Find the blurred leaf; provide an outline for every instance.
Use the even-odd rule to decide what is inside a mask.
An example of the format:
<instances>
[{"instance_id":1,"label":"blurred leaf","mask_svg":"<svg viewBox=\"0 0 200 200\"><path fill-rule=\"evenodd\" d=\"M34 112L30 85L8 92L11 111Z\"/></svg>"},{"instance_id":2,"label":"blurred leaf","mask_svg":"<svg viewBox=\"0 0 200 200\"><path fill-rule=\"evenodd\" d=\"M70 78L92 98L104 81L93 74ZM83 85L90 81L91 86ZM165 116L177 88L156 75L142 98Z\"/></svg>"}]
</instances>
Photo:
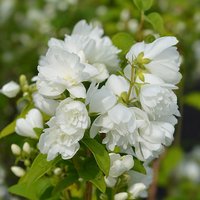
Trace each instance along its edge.
<instances>
[{"instance_id":1,"label":"blurred leaf","mask_svg":"<svg viewBox=\"0 0 200 200\"><path fill-rule=\"evenodd\" d=\"M120 32L122 33L118 33L112 37L113 44L117 47L122 50L121 54L125 54L124 55L129 51L131 47L135 42L134 38L129 34L124 32Z\"/></svg>"},{"instance_id":2,"label":"blurred leaf","mask_svg":"<svg viewBox=\"0 0 200 200\"><path fill-rule=\"evenodd\" d=\"M36 181L40 178L56 164L60 159L60 157L55 158L54 160L48 161L46 159L46 155L40 154L35 158L35 159L32 164L31 167L25 175L20 181L20 182L24 182L29 186L31 187L32 183Z\"/></svg>"},{"instance_id":3,"label":"blurred leaf","mask_svg":"<svg viewBox=\"0 0 200 200\"><path fill-rule=\"evenodd\" d=\"M70 173L67 177L59 182L55 187L52 192L52 195L54 195L60 192L77 181L78 179L79 178L77 173Z\"/></svg>"},{"instance_id":4,"label":"blurred leaf","mask_svg":"<svg viewBox=\"0 0 200 200\"><path fill-rule=\"evenodd\" d=\"M154 30L161 34L164 34L165 31L163 18L162 18L160 14L156 12L152 12L154 13L151 13L146 16L145 15L145 20L151 24L153 26Z\"/></svg>"},{"instance_id":5,"label":"blurred leaf","mask_svg":"<svg viewBox=\"0 0 200 200\"><path fill-rule=\"evenodd\" d=\"M90 158L83 161L80 160L76 160L76 162L79 162L75 164L78 173L80 177L84 179L85 181L89 181L95 185L101 192L105 193L106 189L106 186L103 173L99 170L99 168L96 163L94 159Z\"/></svg>"},{"instance_id":6,"label":"blurred leaf","mask_svg":"<svg viewBox=\"0 0 200 200\"><path fill-rule=\"evenodd\" d=\"M36 128L38 127L34 128L33 129L38 137L39 138L42 133L44 129L42 128Z\"/></svg>"},{"instance_id":7,"label":"blurred leaf","mask_svg":"<svg viewBox=\"0 0 200 200\"><path fill-rule=\"evenodd\" d=\"M102 144L98 143L95 139L90 139L92 138L85 137L82 141L85 145L86 146L87 146L94 156L95 159L99 167L104 173L104 174L108 176L110 168L110 158L108 153Z\"/></svg>"},{"instance_id":8,"label":"blurred leaf","mask_svg":"<svg viewBox=\"0 0 200 200\"><path fill-rule=\"evenodd\" d=\"M144 167L142 162L137 159L134 159L134 165L133 170L141 173L146 174L146 171Z\"/></svg>"},{"instance_id":9,"label":"blurred leaf","mask_svg":"<svg viewBox=\"0 0 200 200\"><path fill-rule=\"evenodd\" d=\"M172 172L176 167L182 159L183 155L183 153L180 147L170 147L166 152L164 159L162 160L160 170L158 182L159 182L159 185L164 186L166 186L170 177L170 176Z\"/></svg>"},{"instance_id":10,"label":"blurred leaf","mask_svg":"<svg viewBox=\"0 0 200 200\"><path fill-rule=\"evenodd\" d=\"M141 10L145 11L151 8L152 5L154 0L133 0L134 3L139 10Z\"/></svg>"},{"instance_id":11,"label":"blurred leaf","mask_svg":"<svg viewBox=\"0 0 200 200\"><path fill-rule=\"evenodd\" d=\"M184 99L185 104L189 105L197 109L200 109L200 92L194 92L192 93L191 93L185 96Z\"/></svg>"},{"instance_id":12,"label":"blurred leaf","mask_svg":"<svg viewBox=\"0 0 200 200\"><path fill-rule=\"evenodd\" d=\"M27 183L25 182L19 182L18 184L14 185L9 188L9 192L10 192L17 195L22 196L28 199L32 200L36 200L40 199L40 197L45 191L45 190L51 186L51 183L49 178L44 177L40 179L31 184L31 186L27 185Z\"/></svg>"},{"instance_id":13,"label":"blurred leaf","mask_svg":"<svg viewBox=\"0 0 200 200\"><path fill-rule=\"evenodd\" d=\"M156 39L155 36L150 34L151 35L147 35L144 39L145 43L151 43Z\"/></svg>"},{"instance_id":14,"label":"blurred leaf","mask_svg":"<svg viewBox=\"0 0 200 200\"><path fill-rule=\"evenodd\" d=\"M30 104L26 106L25 107L22 111L20 115L12 122L3 129L0 133L0 139L1 139L15 132L15 128L17 119L22 118L24 118L28 112L28 111L34 107L32 106L34 105Z\"/></svg>"}]
</instances>

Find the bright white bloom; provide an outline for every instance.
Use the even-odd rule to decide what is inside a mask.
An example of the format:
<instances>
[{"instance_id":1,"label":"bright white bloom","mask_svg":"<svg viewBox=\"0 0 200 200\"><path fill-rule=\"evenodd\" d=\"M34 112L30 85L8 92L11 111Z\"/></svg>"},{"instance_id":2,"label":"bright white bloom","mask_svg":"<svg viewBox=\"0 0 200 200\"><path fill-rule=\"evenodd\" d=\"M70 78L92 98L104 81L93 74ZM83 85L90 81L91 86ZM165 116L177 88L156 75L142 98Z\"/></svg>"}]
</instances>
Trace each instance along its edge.
<instances>
[{"instance_id":1,"label":"bright white bloom","mask_svg":"<svg viewBox=\"0 0 200 200\"><path fill-rule=\"evenodd\" d=\"M116 96L120 97L123 92L128 92L129 88L129 84L128 82L125 78L121 76L111 75L107 81L105 85L105 86L113 92Z\"/></svg>"},{"instance_id":2,"label":"bright white bloom","mask_svg":"<svg viewBox=\"0 0 200 200\"><path fill-rule=\"evenodd\" d=\"M23 118L17 119L16 124L15 130L17 134L21 135L22 136L34 138L37 138L36 131L35 133L34 128L43 128L43 121L42 116L39 110L35 109L31 109L28 113L25 118Z\"/></svg>"},{"instance_id":3,"label":"bright white bloom","mask_svg":"<svg viewBox=\"0 0 200 200\"><path fill-rule=\"evenodd\" d=\"M29 143L27 142L24 143L22 148L25 153L30 154L31 152L31 148Z\"/></svg>"},{"instance_id":4,"label":"bright white bloom","mask_svg":"<svg viewBox=\"0 0 200 200\"><path fill-rule=\"evenodd\" d=\"M55 168L53 172L54 172L54 174L58 176L59 175L62 173L62 169L60 167L56 167L58 168Z\"/></svg>"},{"instance_id":5,"label":"bright white bloom","mask_svg":"<svg viewBox=\"0 0 200 200\"><path fill-rule=\"evenodd\" d=\"M96 80L98 82L104 81L108 76L108 72L114 73L118 70L119 61L117 55L120 51L115 47L112 44L111 40L107 37L102 37L103 33L103 29L96 27L91 26L93 25L88 25L84 19L76 24L72 32L71 36L67 35L66 34L65 41L58 40L56 39L52 39L48 42L50 47L56 46L64 50L69 52L74 53L79 56L81 63L85 65L86 69L91 69L87 72L89 73L92 68L96 71L96 75L92 74L90 75L93 76L92 80Z\"/></svg>"},{"instance_id":6,"label":"bright white bloom","mask_svg":"<svg viewBox=\"0 0 200 200\"><path fill-rule=\"evenodd\" d=\"M110 109L117 103L117 99L113 92L109 90L109 89L104 86L100 89L94 88L93 92L91 87L88 91L89 110L90 113L104 113L108 111Z\"/></svg>"},{"instance_id":7,"label":"bright white bloom","mask_svg":"<svg viewBox=\"0 0 200 200\"><path fill-rule=\"evenodd\" d=\"M180 57L176 47L174 47L178 42L176 38L174 37L162 37L157 39L153 42L149 44L143 43L145 42L140 42L133 45L130 50L125 57L130 61L128 62L133 63L138 56L142 56L143 57L139 59L144 61L143 64L148 71L153 74L159 77L165 81L167 83L177 84L180 80L181 79L181 75L179 72L180 61ZM150 62L146 62L142 59L149 59Z\"/></svg>"},{"instance_id":8,"label":"bright white bloom","mask_svg":"<svg viewBox=\"0 0 200 200\"><path fill-rule=\"evenodd\" d=\"M41 60L38 67L39 74L38 75L39 80L37 82L37 86L40 94L45 95L43 96L55 97L61 94L67 89L70 93L73 96L79 98L85 98L86 96L86 91L84 86L81 82L87 79L89 75L83 70L85 70L85 66L81 64L80 65L80 60L78 56L72 53L67 52L60 49L56 47L51 47L48 51L46 55Z\"/></svg>"},{"instance_id":9,"label":"bright white bloom","mask_svg":"<svg viewBox=\"0 0 200 200\"><path fill-rule=\"evenodd\" d=\"M79 145L78 141L82 139L85 131L90 125L90 121L85 104L79 101L73 101L70 97L61 102L57 108L56 112L55 117L52 117L48 124L49 128L45 129L43 134L41 135L38 146L41 152L48 155L46 160L51 160L55 158L60 153L63 159L68 159L72 158L79 149Z\"/></svg>"},{"instance_id":10,"label":"bright white bloom","mask_svg":"<svg viewBox=\"0 0 200 200\"><path fill-rule=\"evenodd\" d=\"M10 98L12 98L16 96L20 90L20 86L15 82L13 81L11 81L9 82L3 86L1 90L0 91L1 93Z\"/></svg>"},{"instance_id":11,"label":"bright white bloom","mask_svg":"<svg viewBox=\"0 0 200 200\"><path fill-rule=\"evenodd\" d=\"M135 143L134 132L136 128L136 120L134 112L132 108L128 108L121 104L117 104L105 114L101 115L95 119L95 120L92 125L90 132L91 137L95 137L98 132L101 133L105 133L106 135L104 139L103 138L103 143L106 144L107 148L112 151L114 150L115 146L123 147L121 148L123 149L127 149L131 144L131 146Z\"/></svg>"},{"instance_id":12,"label":"bright white bloom","mask_svg":"<svg viewBox=\"0 0 200 200\"><path fill-rule=\"evenodd\" d=\"M22 168L18 166L13 166L12 165L11 170L13 173L14 174L18 177L21 177L25 175L25 170Z\"/></svg>"},{"instance_id":13,"label":"bright white bloom","mask_svg":"<svg viewBox=\"0 0 200 200\"><path fill-rule=\"evenodd\" d=\"M173 115L180 116L180 114L178 110L177 99L176 94L175 96L174 92L169 89L155 85L148 84L141 87L141 88L139 96L141 105L142 105L143 110L147 112L150 117L154 120L159 119L165 116L169 116Z\"/></svg>"},{"instance_id":14,"label":"bright white bloom","mask_svg":"<svg viewBox=\"0 0 200 200\"><path fill-rule=\"evenodd\" d=\"M115 194L114 199L115 200L126 200L128 197L128 193L126 192L121 192L117 194Z\"/></svg>"},{"instance_id":15,"label":"bright white bloom","mask_svg":"<svg viewBox=\"0 0 200 200\"><path fill-rule=\"evenodd\" d=\"M57 107L59 103L58 101L51 99L47 98L36 92L36 93L33 94L33 100L36 107L46 114L50 116L53 116L55 113Z\"/></svg>"},{"instance_id":16,"label":"bright white bloom","mask_svg":"<svg viewBox=\"0 0 200 200\"><path fill-rule=\"evenodd\" d=\"M124 172L128 171L133 167L134 163L133 157L131 155L121 156L120 155L120 154L111 153L109 154L110 158L110 167L109 176L107 177L105 177L105 181L108 187L114 187L117 181L117 178L123 174Z\"/></svg>"},{"instance_id":17,"label":"bright white bloom","mask_svg":"<svg viewBox=\"0 0 200 200\"><path fill-rule=\"evenodd\" d=\"M146 169L146 173L148 174L143 174L132 170L128 172L129 176L128 186L128 190L131 199L135 199L139 197L143 198L147 197L147 190L150 185L152 181L152 171L149 167L145 167Z\"/></svg>"},{"instance_id":18,"label":"bright white bloom","mask_svg":"<svg viewBox=\"0 0 200 200\"><path fill-rule=\"evenodd\" d=\"M134 145L137 158L144 161L153 157L157 157L162 151L163 149L163 145L167 145L166 146L170 145L173 140L174 127L170 123L159 121L149 121L147 114L143 111L135 107L133 108L136 118L136 120L137 128L134 135L135 143Z\"/></svg>"},{"instance_id":19,"label":"bright white bloom","mask_svg":"<svg viewBox=\"0 0 200 200\"><path fill-rule=\"evenodd\" d=\"M21 153L21 148L16 144L12 144L11 146L11 150L14 155L20 155Z\"/></svg>"}]
</instances>

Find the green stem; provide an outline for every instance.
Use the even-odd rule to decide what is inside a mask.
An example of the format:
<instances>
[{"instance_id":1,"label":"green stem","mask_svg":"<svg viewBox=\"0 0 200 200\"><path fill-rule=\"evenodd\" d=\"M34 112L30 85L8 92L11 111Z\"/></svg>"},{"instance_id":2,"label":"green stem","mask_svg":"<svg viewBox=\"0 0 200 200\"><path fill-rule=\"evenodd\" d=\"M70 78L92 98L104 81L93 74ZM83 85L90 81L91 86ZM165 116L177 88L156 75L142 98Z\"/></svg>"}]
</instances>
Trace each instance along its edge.
<instances>
[{"instance_id":1,"label":"green stem","mask_svg":"<svg viewBox=\"0 0 200 200\"><path fill-rule=\"evenodd\" d=\"M126 103L128 104L131 94L133 86L134 86L135 78L135 69L133 65L131 68L131 77L129 89L127 94Z\"/></svg>"},{"instance_id":2,"label":"green stem","mask_svg":"<svg viewBox=\"0 0 200 200\"><path fill-rule=\"evenodd\" d=\"M141 11L140 23L138 29L137 35L138 41L142 41L143 39L143 33L144 19L144 11Z\"/></svg>"}]
</instances>

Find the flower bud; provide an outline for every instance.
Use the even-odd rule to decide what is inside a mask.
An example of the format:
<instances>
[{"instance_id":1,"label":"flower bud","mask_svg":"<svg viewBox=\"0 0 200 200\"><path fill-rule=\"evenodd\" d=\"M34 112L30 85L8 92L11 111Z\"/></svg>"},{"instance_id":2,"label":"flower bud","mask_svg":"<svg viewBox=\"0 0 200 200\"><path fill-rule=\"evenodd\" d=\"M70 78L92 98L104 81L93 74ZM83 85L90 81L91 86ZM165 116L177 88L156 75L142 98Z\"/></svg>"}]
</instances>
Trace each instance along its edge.
<instances>
[{"instance_id":1,"label":"flower bud","mask_svg":"<svg viewBox=\"0 0 200 200\"><path fill-rule=\"evenodd\" d=\"M11 150L14 155L20 155L21 153L21 149L18 145L14 144L11 145Z\"/></svg>"},{"instance_id":2,"label":"flower bud","mask_svg":"<svg viewBox=\"0 0 200 200\"><path fill-rule=\"evenodd\" d=\"M0 89L1 93L10 98L12 98L16 96L20 90L20 89L19 85L15 82L13 81L11 81L9 82L3 86L1 90Z\"/></svg>"},{"instance_id":3,"label":"flower bud","mask_svg":"<svg viewBox=\"0 0 200 200\"><path fill-rule=\"evenodd\" d=\"M26 166L30 166L30 162L27 158L24 162L25 167Z\"/></svg>"},{"instance_id":4,"label":"flower bud","mask_svg":"<svg viewBox=\"0 0 200 200\"><path fill-rule=\"evenodd\" d=\"M16 175L17 177L21 177L25 175L25 170L22 168L18 166L13 166L12 165L11 170L15 176Z\"/></svg>"},{"instance_id":5,"label":"flower bud","mask_svg":"<svg viewBox=\"0 0 200 200\"><path fill-rule=\"evenodd\" d=\"M123 192L119 193L114 196L114 200L126 200L128 197L128 193L126 192Z\"/></svg>"},{"instance_id":6,"label":"flower bud","mask_svg":"<svg viewBox=\"0 0 200 200\"><path fill-rule=\"evenodd\" d=\"M59 175L62 173L62 169L58 167L54 169L54 174L58 176Z\"/></svg>"},{"instance_id":7,"label":"flower bud","mask_svg":"<svg viewBox=\"0 0 200 200\"><path fill-rule=\"evenodd\" d=\"M31 148L28 142L25 142L23 146L23 148L22 148L25 153L30 154L31 150Z\"/></svg>"}]
</instances>

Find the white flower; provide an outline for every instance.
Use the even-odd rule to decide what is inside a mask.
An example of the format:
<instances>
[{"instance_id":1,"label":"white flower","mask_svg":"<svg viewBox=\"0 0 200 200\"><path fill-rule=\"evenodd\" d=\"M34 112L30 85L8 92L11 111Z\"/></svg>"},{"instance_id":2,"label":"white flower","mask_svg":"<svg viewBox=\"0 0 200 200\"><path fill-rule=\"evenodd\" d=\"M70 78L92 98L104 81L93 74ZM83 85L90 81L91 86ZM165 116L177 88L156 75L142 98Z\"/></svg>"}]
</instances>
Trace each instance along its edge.
<instances>
[{"instance_id":1,"label":"white flower","mask_svg":"<svg viewBox=\"0 0 200 200\"><path fill-rule=\"evenodd\" d=\"M128 186L128 190L131 199L135 199L139 197L145 198L146 196L147 198L147 190L150 185L152 181L152 171L149 167L145 167L146 169L146 173L148 174L143 174L132 170L128 172L129 177Z\"/></svg>"},{"instance_id":2,"label":"white flower","mask_svg":"<svg viewBox=\"0 0 200 200\"><path fill-rule=\"evenodd\" d=\"M120 156L120 154L112 153L109 154L110 158L110 167L109 176L107 177L105 177L105 181L108 187L114 187L117 181L117 178L123 174L124 172L128 171L133 167L134 163L133 157L130 155Z\"/></svg>"},{"instance_id":3,"label":"white flower","mask_svg":"<svg viewBox=\"0 0 200 200\"><path fill-rule=\"evenodd\" d=\"M48 51L45 57L42 58L38 67L38 72L39 70L37 85L39 93L45 96L54 97L55 97L61 94L67 89L70 93L73 96L79 98L85 98L86 96L86 91L84 86L81 82L87 79L89 75L83 70L85 69L84 65L80 64L80 60L78 56L72 53L67 52L60 49L56 47L51 47Z\"/></svg>"},{"instance_id":4,"label":"white flower","mask_svg":"<svg viewBox=\"0 0 200 200\"><path fill-rule=\"evenodd\" d=\"M109 89L104 86L102 88L98 89L95 87L92 89L92 87L89 88L87 95L88 96L87 101L89 104L89 112L92 113L104 113L108 111L110 109L117 103L117 99L113 92L109 90Z\"/></svg>"},{"instance_id":5,"label":"white flower","mask_svg":"<svg viewBox=\"0 0 200 200\"><path fill-rule=\"evenodd\" d=\"M67 98L61 102L57 108L56 112L55 117L52 117L48 124L49 128L45 129L43 134L41 135L38 146L41 152L48 155L46 160L51 160L55 158L60 153L63 159L68 159L72 158L79 149L79 145L78 141L82 139L85 131L90 125L90 119L88 115L87 110L84 104L79 101L75 101L70 98Z\"/></svg>"},{"instance_id":6,"label":"white flower","mask_svg":"<svg viewBox=\"0 0 200 200\"><path fill-rule=\"evenodd\" d=\"M33 100L36 107L46 114L50 116L53 116L55 113L57 107L59 103L58 101L51 99L47 98L36 92L33 95Z\"/></svg>"},{"instance_id":7,"label":"white flower","mask_svg":"<svg viewBox=\"0 0 200 200\"><path fill-rule=\"evenodd\" d=\"M142 85L139 96L140 102L144 111L146 111L150 117L154 120L159 119L165 116L169 116L173 115L180 116L180 114L178 110L177 99L176 94L175 96L174 92L167 88L162 87L157 85L148 84L143 86Z\"/></svg>"},{"instance_id":8,"label":"white flower","mask_svg":"<svg viewBox=\"0 0 200 200\"><path fill-rule=\"evenodd\" d=\"M93 25L88 25L84 19L76 24L72 32L71 36L67 35L66 36L64 41L53 39L49 40L49 47L56 46L64 50L69 52L74 53L79 56L81 63L85 65L87 71L89 74L91 69L92 71L96 70L96 74L90 74L94 77L90 80L95 80L98 82L104 81L108 76L108 72L114 73L118 70L119 61L117 55L120 51L115 47L112 44L111 40L107 37L102 37L103 33L103 29L96 27L91 26Z\"/></svg>"},{"instance_id":9,"label":"white flower","mask_svg":"<svg viewBox=\"0 0 200 200\"><path fill-rule=\"evenodd\" d=\"M25 170L22 168L18 166L13 166L12 165L11 170L17 177L21 177L25 175Z\"/></svg>"},{"instance_id":10,"label":"white flower","mask_svg":"<svg viewBox=\"0 0 200 200\"><path fill-rule=\"evenodd\" d=\"M22 136L34 138L37 138L36 131L35 133L34 128L43 128L43 121L42 116L39 110L35 109L31 109L26 116L24 120L24 118L17 119L16 124L15 130L17 134L21 135Z\"/></svg>"},{"instance_id":11,"label":"white flower","mask_svg":"<svg viewBox=\"0 0 200 200\"><path fill-rule=\"evenodd\" d=\"M180 80L181 78L181 74L179 73L180 59L179 54L175 46L178 42L175 37L162 37L157 39L153 42L149 44L143 43L145 42L140 42L133 45L130 50L127 54L126 57L129 61L132 64L137 58L139 55L141 61L145 67L147 71L159 77L165 81L167 83L177 84ZM143 59L149 59L148 62L144 62L147 61Z\"/></svg>"},{"instance_id":12,"label":"white flower","mask_svg":"<svg viewBox=\"0 0 200 200\"><path fill-rule=\"evenodd\" d=\"M135 143L134 144L135 149L135 153L138 159L142 160L142 161L156 157L161 153L163 149L163 145L167 145L166 146L170 145L173 140L174 127L170 123L159 121L149 121L147 114L143 111L135 107L133 108L136 118L137 128L134 134Z\"/></svg>"},{"instance_id":13,"label":"white flower","mask_svg":"<svg viewBox=\"0 0 200 200\"><path fill-rule=\"evenodd\" d=\"M117 104L105 114L101 115L95 119L95 120L92 125L90 132L91 137L95 137L98 132L101 133L105 133L106 135L104 139L103 138L103 143L106 144L107 148L112 151L114 150L115 146L119 146L123 149L127 149L129 146L134 144L135 143L134 132L136 128L136 120L134 112L132 108L128 108L121 104Z\"/></svg>"},{"instance_id":14,"label":"white flower","mask_svg":"<svg viewBox=\"0 0 200 200\"><path fill-rule=\"evenodd\" d=\"M116 96L120 97L123 92L128 92L129 88L129 84L127 80L123 77L121 76L111 75L107 81L105 85L106 85L106 87L112 91Z\"/></svg>"},{"instance_id":15,"label":"white flower","mask_svg":"<svg viewBox=\"0 0 200 200\"><path fill-rule=\"evenodd\" d=\"M115 200L126 200L128 197L128 193L126 192L122 192L115 194L114 199Z\"/></svg>"},{"instance_id":16,"label":"white flower","mask_svg":"<svg viewBox=\"0 0 200 200\"><path fill-rule=\"evenodd\" d=\"M11 146L11 150L14 155L20 155L21 153L21 148L16 144L12 144Z\"/></svg>"},{"instance_id":17,"label":"white flower","mask_svg":"<svg viewBox=\"0 0 200 200\"><path fill-rule=\"evenodd\" d=\"M1 90L0 91L1 93L10 98L12 98L16 96L20 90L20 86L15 82L13 81L11 81L9 82L3 86Z\"/></svg>"}]
</instances>

